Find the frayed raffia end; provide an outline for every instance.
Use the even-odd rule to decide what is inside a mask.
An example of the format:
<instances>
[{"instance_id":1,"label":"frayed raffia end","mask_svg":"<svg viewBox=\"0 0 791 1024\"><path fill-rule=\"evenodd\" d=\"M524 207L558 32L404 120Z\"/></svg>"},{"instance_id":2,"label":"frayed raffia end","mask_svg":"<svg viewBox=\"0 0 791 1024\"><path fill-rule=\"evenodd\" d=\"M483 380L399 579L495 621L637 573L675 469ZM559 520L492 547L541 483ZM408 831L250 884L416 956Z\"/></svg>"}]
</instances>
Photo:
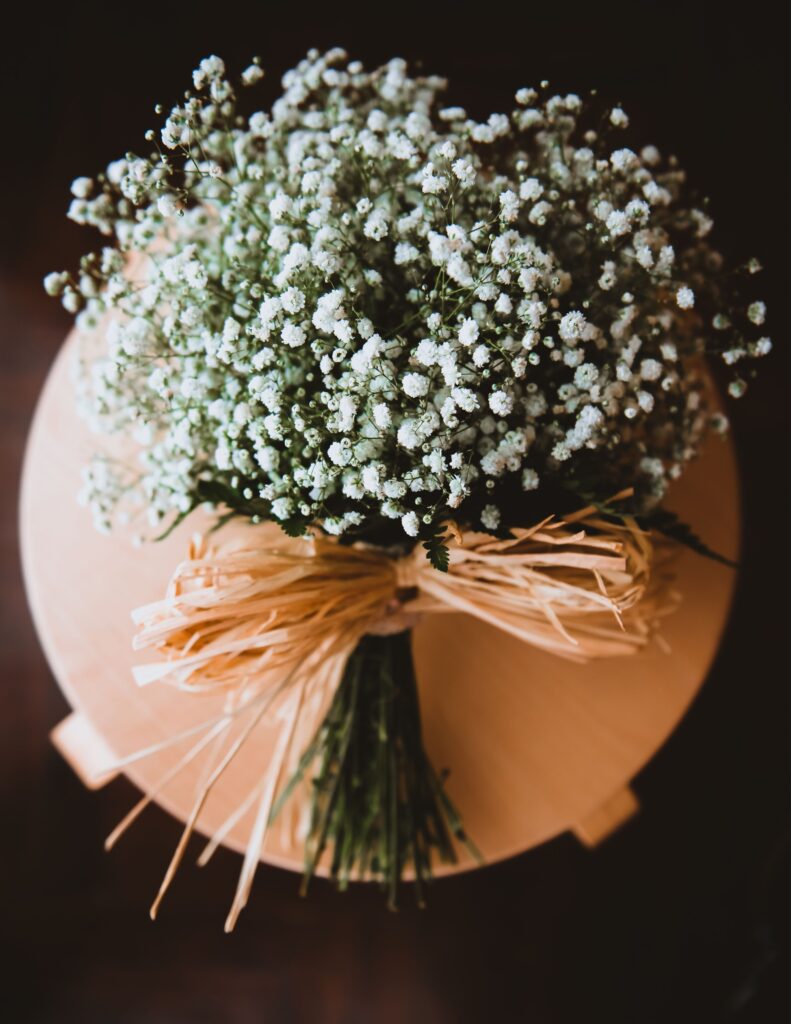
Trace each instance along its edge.
<instances>
[{"instance_id":1,"label":"frayed raffia end","mask_svg":"<svg viewBox=\"0 0 791 1024\"><path fill-rule=\"evenodd\" d=\"M266 525L257 532L258 546L209 549L200 537L193 541L188 559L177 568L164 599L134 611L136 649L155 648L161 658L134 670L139 685L164 682L190 692L224 692L227 713L205 724L205 733L161 782L163 786L202 751L209 748L211 760L178 846L151 911L155 916L213 786L259 722L269 713L280 727L273 756L259 782L213 837L199 860L204 864L234 825L255 807L255 815L236 893L225 927L231 931L248 898L276 799L340 681L347 660L363 635L407 629L424 615L445 612L467 613L542 650L579 661L632 654L648 643L659 620L678 604L666 560L632 519L611 523L591 507L561 519L550 517L503 540L450 525L448 573L433 569L420 545L400 560L375 547L342 545L323 536L294 540ZM156 794L145 797L107 840L110 846ZM182 734L125 762L186 739Z\"/></svg>"}]
</instances>

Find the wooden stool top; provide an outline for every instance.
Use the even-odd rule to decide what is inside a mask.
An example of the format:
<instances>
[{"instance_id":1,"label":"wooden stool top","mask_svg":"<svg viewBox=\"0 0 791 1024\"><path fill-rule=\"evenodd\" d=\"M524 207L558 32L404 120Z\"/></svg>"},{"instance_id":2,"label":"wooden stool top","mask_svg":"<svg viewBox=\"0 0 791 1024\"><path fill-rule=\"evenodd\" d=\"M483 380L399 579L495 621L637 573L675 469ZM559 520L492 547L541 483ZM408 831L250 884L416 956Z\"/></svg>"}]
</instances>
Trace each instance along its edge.
<instances>
[{"instance_id":1,"label":"wooden stool top","mask_svg":"<svg viewBox=\"0 0 791 1024\"><path fill-rule=\"evenodd\" d=\"M596 842L635 809L627 784L672 732L705 679L726 621L735 579L734 571L685 550L678 555L677 574L683 605L662 626L664 649L656 644L635 656L581 666L547 655L466 616L438 615L423 621L414 634L427 748L437 769L450 768L448 791L462 813L466 828L489 863L516 854L571 828L585 842ZM22 553L28 595L43 646L57 680L76 713L53 737L90 785L110 757L124 757L212 717L220 711L220 698L180 693L166 686L137 687L133 680L131 609L161 597L173 569L185 556L189 535L210 522L198 511L165 541L134 548L126 534L103 536L94 530L89 513L76 503L81 467L105 440L91 434L77 416L69 368L75 345L70 339L56 361L40 399L27 450L21 504ZM712 548L732 557L737 554L739 523L737 476L732 445L712 437L705 453L673 490L669 504ZM218 783L199 822L200 831L211 835L255 785L271 751L276 729L262 724ZM198 757L155 800L178 819L186 819L205 766ZM126 767L126 774L147 794L190 747L188 742ZM301 851L284 829L273 828L266 839L262 860L301 871ZM224 843L237 850L245 849L252 812L235 824ZM458 865L439 867L438 875L475 866L463 850Z\"/></svg>"}]
</instances>

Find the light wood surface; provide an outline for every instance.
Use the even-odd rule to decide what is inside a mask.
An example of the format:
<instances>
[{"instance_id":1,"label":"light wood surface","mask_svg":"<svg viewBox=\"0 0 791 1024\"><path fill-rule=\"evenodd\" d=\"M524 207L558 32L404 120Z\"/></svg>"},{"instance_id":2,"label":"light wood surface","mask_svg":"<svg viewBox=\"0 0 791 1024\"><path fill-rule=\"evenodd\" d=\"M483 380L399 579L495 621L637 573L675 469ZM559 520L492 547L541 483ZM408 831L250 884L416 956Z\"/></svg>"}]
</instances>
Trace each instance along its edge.
<instances>
[{"instance_id":1,"label":"light wood surface","mask_svg":"<svg viewBox=\"0 0 791 1024\"><path fill-rule=\"evenodd\" d=\"M534 650L480 622L458 615L434 616L416 628L415 646L427 747L437 768L450 768L449 793L462 812L468 830L489 863L514 855L571 828L584 843L596 843L637 809L627 784L672 732L705 679L725 623L735 578L733 571L684 550L676 566L684 604L663 626L663 642L636 656L579 666ZM97 784L110 756L123 757L205 720L220 709L216 698L181 694L163 685L139 689L132 680L131 609L161 597L173 567L183 558L189 536L204 523L199 512L163 542L135 549L126 535L100 536L76 500L81 465L104 441L90 434L75 413L70 371L73 342L65 344L40 399L26 455L21 504L22 553L27 590L39 634L57 680L76 713L58 728L54 740L88 786ZM731 445L712 438L704 456L677 485L669 503L716 549L735 557L739 525L737 474ZM217 785L200 821L200 831L212 834L258 779L274 742L275 728L262 725ZM188 766L156 800L181 821L188 815L202 770L199 762ZM131 765L125 772L146 793L188 748L186 744ZM300 848L275 828L264 843L264 861L301 871ZM249 815L231 830L225 845L243 850L251 823ZM439 874L471 868L475 863L461 850L458 865L439 867Z\"/></svg>"}]
</instances>

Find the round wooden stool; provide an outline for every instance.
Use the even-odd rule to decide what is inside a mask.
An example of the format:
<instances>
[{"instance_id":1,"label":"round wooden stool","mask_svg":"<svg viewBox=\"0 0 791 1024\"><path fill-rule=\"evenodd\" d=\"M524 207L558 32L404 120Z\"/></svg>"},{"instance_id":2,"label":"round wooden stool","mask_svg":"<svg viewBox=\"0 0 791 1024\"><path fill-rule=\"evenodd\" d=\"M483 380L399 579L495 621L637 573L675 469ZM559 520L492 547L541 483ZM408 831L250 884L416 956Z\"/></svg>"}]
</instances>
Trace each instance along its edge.
<instances>
[{"instance_id":1,"label":"round wooden stool","mask_svg":"<svg viewBox=\"0 0 791 1024\"><path fill-rule=\"evenodd\" d=\"M467 830L489 863L514 855L569 829L585 844L596 844L638 808L628 783L668 737L704 681L725 623L736 574L730 569L685 550L677 557L678 588L683 596L682 608L663 622L662 642L633 657L608 659L581 666L540 652L475 620L452 614L429 617L416 629L415 648L427 749L437 769L450 768L449 794L462 813ZM139 688L132 679L132 609L161 597L174 567L185 557L189 536L209 521L198 511L165 541L134 548L126 535L101 536L76 500L81 466L103 443L78 419L69 368L75 343L68 341L52 369L37 410L26 457L21 504L22 552L28 595L43 646L56 677L74 712L52 732L54 743L89 787L107 780L116 761L219 714L221 699L181 693L164 685ZM731 444L712 438L704 455L674 488L669 505L716 550L733 557L738 549L739 509L736 467ZM202 832L213 835L259 779L274 744L275 726L262 724L215 787L198 825ZM197 758L173 779L155 801L179 819L186 819L205 769ZM164 750L123 769L140 789L150 793L190 746L183 746ZM268 833L261 859L299 872L302 866L300 846L277 827ZM253 812L236 822L223 841L236 850L245 849ZM457 865L438 867L438 874L467 869L476 864L463 849Z\"/></svg>"}]
</instances>

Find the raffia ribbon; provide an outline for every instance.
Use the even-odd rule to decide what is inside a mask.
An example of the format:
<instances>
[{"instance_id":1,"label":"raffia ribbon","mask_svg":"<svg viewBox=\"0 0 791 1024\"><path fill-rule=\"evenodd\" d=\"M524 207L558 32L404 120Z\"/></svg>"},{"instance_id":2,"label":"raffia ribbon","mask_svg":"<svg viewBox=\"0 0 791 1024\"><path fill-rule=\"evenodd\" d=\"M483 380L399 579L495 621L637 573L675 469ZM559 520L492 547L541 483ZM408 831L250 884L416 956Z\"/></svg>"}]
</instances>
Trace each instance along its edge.
<instances>
[{"instance_id":1,"label":"raffia ribbon","mask_svg":"<svg viewBox=\"0 0 791 1024\"><path fill-rule=\"evenodd\" d=\"M577 660L634 653L648 641L653 621L669 601L666 586L651 586L653 552L650 538L628 516L622 525L603 520L593 507L560 519L550 517L503 540L451 527L449 572L442 573L431 567L421 546L397 560L380 548L342 545L321 535L291 542L278 531L271 531L267 542L248 548L208 550L204 538L193 538L189 559L177 567L165 599L138 609L132 615L139 628L135 648L156 647L166 660L136 667L134 676L140 685L162 680L191 691L238 687L247 681L289 673L320 647L325 655L349 649L366 633L387 631L390 616L403 628L427 613L464 611L536 647Z\"/></svg>"},{"instance_id":2,"label":"raffia ribbon","mask_svg":"<svg viewBox=\"0 0 791 1024\"><path fill-rule=\"evenodd\" d=\"M231 930L248 897L277 791L301 747L294 739L318 722L342 676L346 661L363 635L408 629L424 615L448 612L467 613L539 649L577 661L632 654L649 642L655 622L675 606L676 598L648 535L629 517L614 525L591 507L561 518L549 517L502 540L450 526L450 562L447 574L431 567L421 546L398 559L377 547L343 545L322 536L290 541L277 528L255 527L256 545L210 550L202 538L193 539L189 558L176 569L165 598L132 613L139 628L135 648L155 648L162 658L134 669L139 685L164 682L190 692L225 693L227 715L207 723L208 735L225 732L244 714L249 720L225 750L218 749L152 911L154 917L211 788L262 716L276 709L281 725L275 753L260 783L215 835L200 861L204 863L240 816L258 804L236 895L225 929ZM154 794L148 794L108 840L111 844ZM209 743L205 735L170 773L169 778Z\"/></svg>"}]
</instances>

